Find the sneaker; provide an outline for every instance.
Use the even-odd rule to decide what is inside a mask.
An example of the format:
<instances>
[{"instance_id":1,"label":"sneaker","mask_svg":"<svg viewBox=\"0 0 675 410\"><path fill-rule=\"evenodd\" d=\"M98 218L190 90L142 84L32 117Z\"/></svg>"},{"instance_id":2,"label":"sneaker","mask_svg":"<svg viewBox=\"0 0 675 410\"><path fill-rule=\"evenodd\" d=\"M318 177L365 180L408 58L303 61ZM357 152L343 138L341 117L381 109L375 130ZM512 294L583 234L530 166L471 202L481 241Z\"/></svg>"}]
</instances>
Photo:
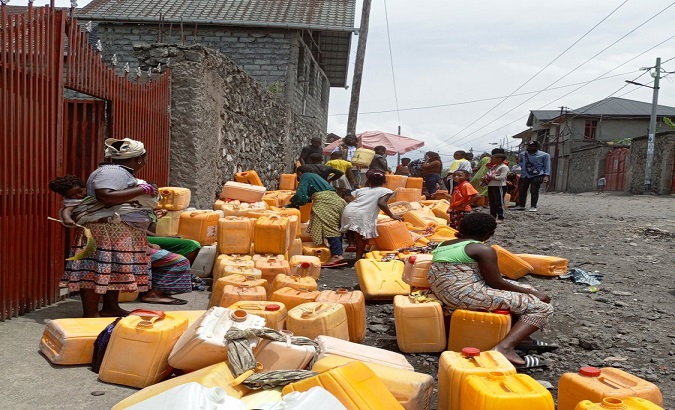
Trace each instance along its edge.
<instances>
[{"instance_id":1,"label":"sneaker","mask_svg":"<svg viewBox=\"0 0 675 410\"><path fill-rule=\"evenodd\" d=\"M536 212L539 210L535 207L531 207L527 210L530 212Z\"/></svg>"},{"instance_id":2,"label":"sneaker","mask_svg":"<svg viewBox=\"0 0 675 410\"><path fill-rule=\"evenodd\" d=\"M521 206L515 206L511 208L508 209L519 211L521 211L525 210L525 207Z\"/></svg>"}]
</instances>

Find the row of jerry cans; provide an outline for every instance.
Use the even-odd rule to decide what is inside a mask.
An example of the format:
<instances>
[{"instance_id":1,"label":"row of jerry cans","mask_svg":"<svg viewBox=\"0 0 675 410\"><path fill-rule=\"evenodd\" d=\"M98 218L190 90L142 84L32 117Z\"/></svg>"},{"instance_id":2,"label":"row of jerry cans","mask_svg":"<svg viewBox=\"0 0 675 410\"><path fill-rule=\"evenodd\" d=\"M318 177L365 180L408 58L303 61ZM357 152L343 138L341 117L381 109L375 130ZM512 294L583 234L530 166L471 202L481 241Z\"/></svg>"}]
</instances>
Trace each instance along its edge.
<instances>
[{"instance_id":1,"label":"row of jerry cans","mask_svg":"<svg viewBox=\"0 0 675 410\"><path fill-rule=\"evenodd\" d=\"M321 261L318 257L303 255L292 255L288 261L284 255L241 255L235 254L231 255L221 254L215 259L212 270L212 274L214 282L222 277L237 274L248 276L252 276L258 279L264 279L269 286L278 274L283 274L304 277L310 277L316 280L320 279Z\"/></svg>"}]
</instances>

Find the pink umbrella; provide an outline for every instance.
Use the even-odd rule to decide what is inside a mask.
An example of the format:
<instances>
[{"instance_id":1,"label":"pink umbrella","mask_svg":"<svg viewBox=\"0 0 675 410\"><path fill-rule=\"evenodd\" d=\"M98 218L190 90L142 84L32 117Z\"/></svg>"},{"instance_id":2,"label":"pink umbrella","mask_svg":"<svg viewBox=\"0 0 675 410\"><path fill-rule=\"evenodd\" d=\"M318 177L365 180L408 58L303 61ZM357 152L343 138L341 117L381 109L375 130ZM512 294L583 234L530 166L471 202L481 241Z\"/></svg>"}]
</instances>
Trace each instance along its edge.
<instances>
[{"instance_id":1,"label":"pink umbrella","mask_svg":"<svg viewBox=\"0 0 675 410\"><path fill-rule=\"evenodd\" d=\"M357 135L357 145L364 148L373 149L377 146L383 145L387 150L387 155L401 154L418 149L424 146L424 142L411 138L381 131L367 131ZM323 154L328 155L343 142L339 139L329 144L323 148Z\"/></svg>"}]
</instances>

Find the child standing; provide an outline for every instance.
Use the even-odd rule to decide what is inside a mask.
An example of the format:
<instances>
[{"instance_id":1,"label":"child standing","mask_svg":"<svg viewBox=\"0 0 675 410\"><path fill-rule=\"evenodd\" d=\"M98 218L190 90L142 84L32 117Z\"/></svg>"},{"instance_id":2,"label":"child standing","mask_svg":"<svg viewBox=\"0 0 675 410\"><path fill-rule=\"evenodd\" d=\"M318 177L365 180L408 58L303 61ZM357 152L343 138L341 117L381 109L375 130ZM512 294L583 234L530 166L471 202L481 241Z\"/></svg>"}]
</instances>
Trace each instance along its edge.
<instances>
[{"instance_id":1,"label":"child standing","mask_svg":"<svg viewBox=\"0 0 675 410\"><path fill-rule=\"evenodd\" d=\"M463 217L472 211L471 205L480 199L480 195L472 185L467 181L470 177L470 172L463 170L458 170L453 173L453 179L457 184L451 195L449 196L451 204L449 212L450 218L450 226L455 229L459 229L459 225Z\"/></svg>"},{"instance_id":2,"label":"child standing","mask_svg":"<svg viewBox=\"0 0 675 410\"><path fill-rule=\"evenodd\" d=\"M508 165L504 164L507 155L498 153L492 156L490 162L492 165L484 177L483 181L487 183L490 214L495 217L497 223L502 223L504 220L504 196L506 192L506 181L509 171Z\"/></svg>"},{"instance_id":3,"label":"child standing","mask_svg":"<svg viewBox=\"0 0 675 410\"><path fill-rule=\"evenodd\" d=\"M606 179L604 175L603 175L598 179L597 184L597 194L604 193L606 185L607 184Z\"/></svg>"},{"instance_id":4,"label":"child standing","mask_svg":"<svg viewBox=\"0 0 675 410\"><path fill-rule=\"evenodd\" d=\"M330 156L330 160L325 163L325 165L341 171L344 175L329 183L336 189L339 196L343 198L349 193L354 185L354 179L351 170L353 166L349 161L342 159L343 155L341 151L333 151Z\"/></svg>"}]
</instances>

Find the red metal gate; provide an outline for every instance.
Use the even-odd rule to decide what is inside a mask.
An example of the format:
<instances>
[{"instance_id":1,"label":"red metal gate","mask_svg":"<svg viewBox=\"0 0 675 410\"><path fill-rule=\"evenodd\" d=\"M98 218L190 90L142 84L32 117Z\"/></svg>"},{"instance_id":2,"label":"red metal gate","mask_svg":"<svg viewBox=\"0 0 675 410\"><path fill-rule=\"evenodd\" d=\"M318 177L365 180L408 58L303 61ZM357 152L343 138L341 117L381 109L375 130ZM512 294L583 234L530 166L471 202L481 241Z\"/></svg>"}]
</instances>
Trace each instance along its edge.
<instances>
[{"instance_id":1,"label":"red metal gate","mask_svg":"<svg viewBox=\"0 0 675 410\"><path fill-rule=\"evenodd\" d=\"M627 148L618 148L609 152L606 159L605 168L605 177L607 181L606 191L623 191L625 186L625 181L627 166L627 161L630 150Z\"/></svg>"},{"instance_id":2,"label":"red metal gate","mask_svg":"<svg viewBox=\"0 0 675 410\"><path fill-rule=\"evenodd\" d=\"M106 135L142 140L149 148L148 165L140 177L164 186L168 180L170 72L145 74L131 83L127 73L122 76L117 75L114 67L107 67L97 51L89 46L89 35L80 31L78 23L64 12L47 7L33 9L31 1L25 13L9 15L4 4L0 8L0 277L0 322L55 302L59 298L58 281L63 270L64 233L59 225L47 222L46 216L56 216L61 200L48 191L48 181L69 172L85 178L101 155L102 138ZM102 102L64 104L64 87L102 99L110 107L107 111L101 109ZM102 118L106 119L105 128L94 127Z\"/></svg>"}]
</instances>

